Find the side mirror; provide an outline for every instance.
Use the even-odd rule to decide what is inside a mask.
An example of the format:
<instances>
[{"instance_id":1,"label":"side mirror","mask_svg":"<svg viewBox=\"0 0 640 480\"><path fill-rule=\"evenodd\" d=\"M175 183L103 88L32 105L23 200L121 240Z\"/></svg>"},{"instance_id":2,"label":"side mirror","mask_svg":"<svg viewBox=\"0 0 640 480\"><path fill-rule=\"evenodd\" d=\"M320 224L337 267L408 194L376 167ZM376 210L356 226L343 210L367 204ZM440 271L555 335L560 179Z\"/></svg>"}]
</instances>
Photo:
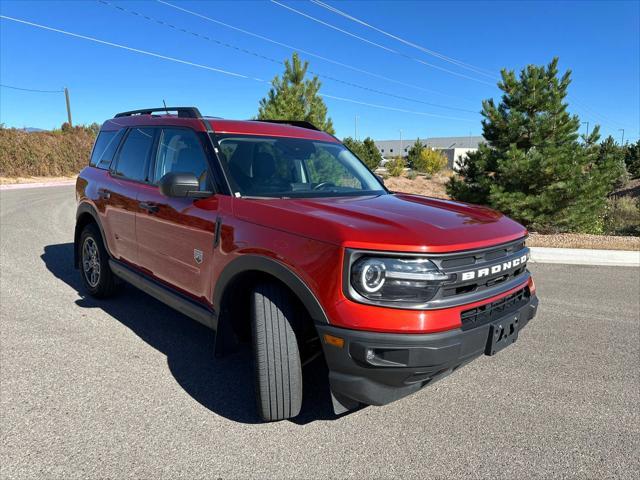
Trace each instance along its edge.
<instances>
[{"instance_id":1,"label":"side mirror","mask_svg":"<svg viewBox=\"0 0 640 480\"><path fill-rule=\"evenodd\" d=\"M162 194L168 197L193 198L205 198L213 195L213 192L207 191L200 191L199 181L193 173L181 172L171 172L164 175L159 182L159 189Z\"/></svg>"},{"instance_id":2,"label":"side mirror","mask_svg":"<svg viewBox=\"0 0 640 480\"><path fill-rule=\"evenodd\" d=\"M377 175L377 174L375 175L382 185L384 185L385 184L384 179L381 175Z\"/></svg>"}]
</instances>

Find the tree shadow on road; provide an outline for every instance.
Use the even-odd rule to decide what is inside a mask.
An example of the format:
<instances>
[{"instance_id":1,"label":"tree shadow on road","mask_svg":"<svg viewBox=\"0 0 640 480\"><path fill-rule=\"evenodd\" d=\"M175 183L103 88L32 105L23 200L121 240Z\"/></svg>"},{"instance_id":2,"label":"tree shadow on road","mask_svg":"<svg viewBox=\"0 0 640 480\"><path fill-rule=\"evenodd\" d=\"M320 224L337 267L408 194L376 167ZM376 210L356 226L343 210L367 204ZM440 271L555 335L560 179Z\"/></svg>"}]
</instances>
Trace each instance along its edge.
<instances>
[{"instance_id":1,"label":"tree shadow on road","mask_svg":"<svg viewBox=\"0 0 640 480\"><path fill-rule=\"evenodd\" d=\"M74 303L83 308L99 308L124 325L151 346L164 354L170 371L180 386L194 399L214 413L235 421L245 423L261 423L256 411L250 348L246 347L223 358L215 358L213 354L214 332L129 285L122 285L117 295L107 300L98 300L86 295L80 276L80 272L73 267L73 243L65 243L46 246L41 257L49 271L57 278L73 288L82 297ZM330 420L339 418L333 414L330 398L326 364L321 357L304 367L304 398L301 414L291 421L298 424L304 424L319 420Z\"/></svg>"}]
</instances>

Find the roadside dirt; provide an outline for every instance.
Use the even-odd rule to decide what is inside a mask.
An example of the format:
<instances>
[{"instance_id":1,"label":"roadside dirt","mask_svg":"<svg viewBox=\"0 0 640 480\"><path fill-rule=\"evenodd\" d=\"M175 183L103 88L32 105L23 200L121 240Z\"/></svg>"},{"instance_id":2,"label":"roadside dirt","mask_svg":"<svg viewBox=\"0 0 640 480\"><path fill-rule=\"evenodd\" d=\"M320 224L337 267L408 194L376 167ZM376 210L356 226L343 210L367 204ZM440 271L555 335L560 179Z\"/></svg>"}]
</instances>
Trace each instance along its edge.
<instances>
[{"instance_id":1,"label":"roadside dirt","mask_svg":"<svg viewBox=\"0 0 640 480\"><path fill-rule=\"evenodd\" d=\"M0 185L15 184L42 183L57 183L76 180L76 176L46 177L0 177Z\"/></svg>"},{"instance_id":2,"label":"roadside dirt","mask_svg":"<svg viewBox=\"0 0 640 480\"><path fill-rule=\"evenodd\" d=\"M535 233L531 233L527 241L527 245L531 247L577 248L584 249L626 250L631 251L640 251L640 237L628 236L593 235L589 234L564 234L544 235Z\"/></svg>"},{"instance_id":3,"label":"roadside dirt","mask_svg":"<svg viewBox=\"0 0 640 480\"><path fill-rule=\"evenodd\" d=\"M445 186L452 173L442 173L435 175L429 179L422 176L418 176L413 180L403 177L390 177L385 179L385 186L391 191L415 194L433 197L448 199Z\"/></svg>"}]
</instances>

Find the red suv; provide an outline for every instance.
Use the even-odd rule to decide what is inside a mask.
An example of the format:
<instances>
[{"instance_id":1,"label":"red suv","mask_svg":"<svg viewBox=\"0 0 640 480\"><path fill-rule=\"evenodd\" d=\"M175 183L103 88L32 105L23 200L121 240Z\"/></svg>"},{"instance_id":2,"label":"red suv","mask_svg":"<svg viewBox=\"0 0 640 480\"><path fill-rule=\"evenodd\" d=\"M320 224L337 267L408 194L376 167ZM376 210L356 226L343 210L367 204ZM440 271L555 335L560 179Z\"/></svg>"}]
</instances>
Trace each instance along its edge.
<instances>
[{"instance_id":1,"label":"red suv","mask_svg":"<svg viewBox=\"0 0 640 480\"><path fill-rule=\"evenodd\" d=\"M520 330L534 317L538 303L534 283L527 269L526 230L516 222L488 208L390 191L361 161L336 138L300 121L233 121L201 116L195 107L138 110L121 113L104 123L95 143L89 165L78 177L76 191L78 206L75 233L75 262L90 295L107 298L122 279L216 331L216 354L234 349L240 342L253 342L258 413L267 421L295 417L301 409L303 365L322 354L327 364L334 408L337 414L361 405L385 405L439 379L482 354L492 355L515 341Z\"/></svg>"}]
</instances>

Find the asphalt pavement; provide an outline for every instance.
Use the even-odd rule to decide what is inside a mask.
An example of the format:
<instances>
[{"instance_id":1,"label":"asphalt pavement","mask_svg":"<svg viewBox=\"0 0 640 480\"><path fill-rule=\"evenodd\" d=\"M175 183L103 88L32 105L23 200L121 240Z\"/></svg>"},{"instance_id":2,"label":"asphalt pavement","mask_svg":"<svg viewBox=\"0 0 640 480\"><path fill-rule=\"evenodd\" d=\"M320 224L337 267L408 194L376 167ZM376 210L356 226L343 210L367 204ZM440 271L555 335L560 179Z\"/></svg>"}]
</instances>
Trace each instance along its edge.
<instances>
[{"instance_id":1,"label":"asphalt pavement","mask_svg":"<svg viewBox=\"0 0 640 480\"><path fill-rule=\"evenodd\" d=\"M304 411L298 420L261 424L255 414L249 353L245 350L218 361L212 357L212 335L208 330L129 286L111 301L96 301L84 296L78 272L72 266L75 205L73 186L0 192L0 478L191 478L542 478L640 478L640 268L532 264L541 304L538 316L521 333L517 343L493 357L483 357L432 386L386 407L369 407L337 418L332 414L322 362L315 362L306 370Z\"/></svg>"}]
</instances>

